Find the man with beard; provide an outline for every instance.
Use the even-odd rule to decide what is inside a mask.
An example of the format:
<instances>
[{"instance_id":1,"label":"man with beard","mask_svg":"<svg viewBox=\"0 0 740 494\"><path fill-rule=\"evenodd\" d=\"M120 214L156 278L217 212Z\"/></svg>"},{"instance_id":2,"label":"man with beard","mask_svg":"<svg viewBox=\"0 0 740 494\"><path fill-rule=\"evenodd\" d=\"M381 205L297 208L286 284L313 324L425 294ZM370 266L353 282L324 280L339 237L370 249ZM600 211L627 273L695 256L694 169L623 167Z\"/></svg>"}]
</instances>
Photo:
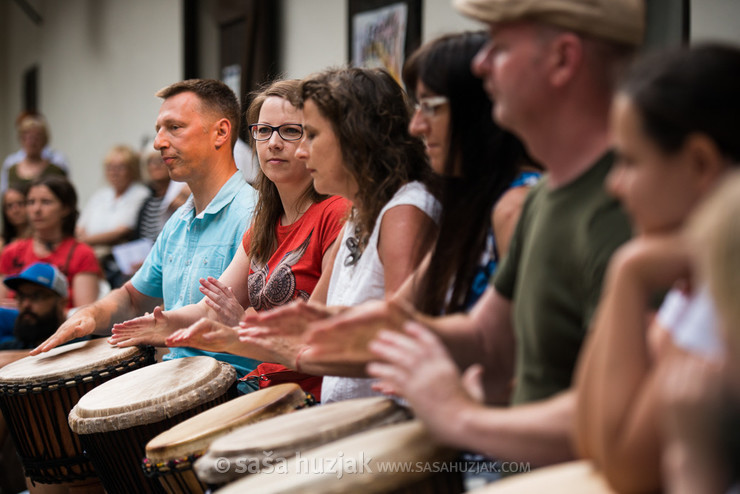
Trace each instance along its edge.
<instances>
[{"instance_id":1,"label":"man with beard","mask_svg":"<svg viewBox=\"0 0 740 494\"><path fill-rule=\"evenodd\" d=\"M19 312L14 325L14 339L1 343L0 350L27 349L32 349L54 333L65 319L65 309L67 301L68 285L66 277L54 266L44 263L35 263L17 275L7 277L4 281L5 285L15 291Z\"/></svg>"}]
</instances>

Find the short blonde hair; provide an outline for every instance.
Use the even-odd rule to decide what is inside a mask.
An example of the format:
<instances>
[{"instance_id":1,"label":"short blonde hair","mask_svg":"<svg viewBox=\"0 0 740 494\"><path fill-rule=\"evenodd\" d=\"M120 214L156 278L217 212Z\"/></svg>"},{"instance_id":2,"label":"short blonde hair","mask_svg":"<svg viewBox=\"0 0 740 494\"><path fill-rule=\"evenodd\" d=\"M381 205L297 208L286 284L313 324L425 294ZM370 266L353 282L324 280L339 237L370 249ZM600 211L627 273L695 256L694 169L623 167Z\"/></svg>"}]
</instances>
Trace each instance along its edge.
<instances>
[{"instance_id":1,"label":"short blonde hair","mask_svg":"<svg viewBox=\"0 0 740 494\"><path fill-rule=\"evenodd\" d=\"M37 115L28 115L21 119L17 126L18 135L19 137L31 130L39 130L43 137L44 147L49 141L49 132L48 127L44 119Z\"/></svg>"},{"instance_id":2,"label":"short blonde hair","mask_svg":"<svg viewBox=\"0 0 740 494\"><path fill-rule=\"evenodd\" d=\"M116 145L109 150L104 160L104 164L106 167L114 155L121 156L128 169L132 179L132 181L136 182L141 180L140 160L138 153L129 146L125 145Z\"/></svg>"}]
</instances>

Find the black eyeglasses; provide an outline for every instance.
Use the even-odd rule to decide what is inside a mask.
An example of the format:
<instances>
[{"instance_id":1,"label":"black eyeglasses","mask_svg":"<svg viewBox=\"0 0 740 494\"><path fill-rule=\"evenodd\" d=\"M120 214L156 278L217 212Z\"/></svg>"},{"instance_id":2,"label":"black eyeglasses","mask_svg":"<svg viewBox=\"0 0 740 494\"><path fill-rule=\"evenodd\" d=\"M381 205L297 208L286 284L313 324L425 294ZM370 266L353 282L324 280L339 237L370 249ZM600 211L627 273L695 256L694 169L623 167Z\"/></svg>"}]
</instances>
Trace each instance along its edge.
<instances>
[{"instance_id":1,"label":"black eyeglasses","mask_svg":"<svg viewBox=\"0 0 740 494\"><path fill-rule=\"evenodd\" d=\"M265 141L270 139L276 130L281 138L286 141L293 141L300 140L303 135L303 127L299 124L285 124L278 126L272 126L267 124L258 123L249 125L253 138L257 141Z\"/></svg>"}]
</instances>

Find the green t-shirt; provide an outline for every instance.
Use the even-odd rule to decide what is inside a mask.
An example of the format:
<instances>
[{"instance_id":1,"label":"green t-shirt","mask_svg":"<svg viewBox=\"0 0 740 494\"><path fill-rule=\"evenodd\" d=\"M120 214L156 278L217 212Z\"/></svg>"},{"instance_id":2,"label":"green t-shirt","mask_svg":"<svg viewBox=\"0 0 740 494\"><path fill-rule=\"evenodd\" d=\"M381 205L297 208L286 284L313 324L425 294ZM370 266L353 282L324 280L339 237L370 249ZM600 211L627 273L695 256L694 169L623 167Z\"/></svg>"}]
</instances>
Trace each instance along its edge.
<instances>
[{"instance_id":1,"label":"green t-shirt","mask_svg":"<svg viewBox=\"0 0 740 494\"><path fill-rule=\"evenodd\" d=\"M516 378L512 404L520 404L544 399L570 387L575 364L591 318L599 299L603 276L610 257L616 248L629 239L631 231L628 220L619 203L608 195L604 187L604 180L613 162L613 156L610 152L574 182L550 191L546 175L533 189L524 204L521 217L511 242L509 253L492 280L497 291L513 301L513 320L516 338Z\"/></svg>"}]
</instances>

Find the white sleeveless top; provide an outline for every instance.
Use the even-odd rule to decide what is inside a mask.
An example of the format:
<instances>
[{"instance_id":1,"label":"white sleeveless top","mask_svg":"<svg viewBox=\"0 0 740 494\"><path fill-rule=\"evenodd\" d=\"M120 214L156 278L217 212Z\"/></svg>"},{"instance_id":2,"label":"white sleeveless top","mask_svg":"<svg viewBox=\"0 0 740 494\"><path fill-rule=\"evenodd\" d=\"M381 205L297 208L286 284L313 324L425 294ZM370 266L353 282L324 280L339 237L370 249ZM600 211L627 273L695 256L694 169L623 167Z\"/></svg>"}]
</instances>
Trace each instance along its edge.
<instances>
[{"instance_id":1,"label":"white sleeveless top","mask_svg":"<svg viewBox=\"0 0 740 494\"><path fill-rule=\"evenodd\" d=\"M336 257L327 293L327 306L354 306L369 300L385 298L384 270L377 251L380 228L384 214L393 207L404 205L414 205L438 224L441 208L439 203L420 182L411 182L401 187L380 212L363 253L355 264L346 267L345 261L351 253L346 241L352 237L355 229L354 224L349 220L345 226L339 250ZM324 403L381 394L371 390L372 378L350 378L331 376L324 376L320 401Z\"/></svg>"}]
</instances>

